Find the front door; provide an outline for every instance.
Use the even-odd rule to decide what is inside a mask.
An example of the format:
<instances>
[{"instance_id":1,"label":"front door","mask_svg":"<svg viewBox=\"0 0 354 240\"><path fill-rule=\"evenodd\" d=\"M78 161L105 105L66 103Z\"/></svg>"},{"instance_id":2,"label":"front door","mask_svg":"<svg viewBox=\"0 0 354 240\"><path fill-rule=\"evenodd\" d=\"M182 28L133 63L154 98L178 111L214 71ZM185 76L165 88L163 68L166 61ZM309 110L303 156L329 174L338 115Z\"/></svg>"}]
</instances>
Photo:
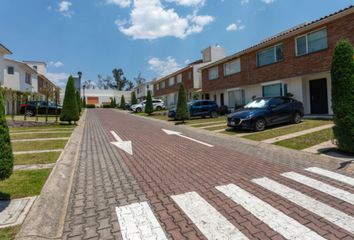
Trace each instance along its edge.
<instances>
[{"instance_id":1,"label":"front door","mask_svg":"<svg viewBox=\"0 0 354 240\"><path fill-rule=\"evenodd\" d=\"M327 82L326 78L322 79L312 80L309 81L310 87L310 98L311 114L328 114L328 105L327 86Z\"/></svg>"}]
</instances>

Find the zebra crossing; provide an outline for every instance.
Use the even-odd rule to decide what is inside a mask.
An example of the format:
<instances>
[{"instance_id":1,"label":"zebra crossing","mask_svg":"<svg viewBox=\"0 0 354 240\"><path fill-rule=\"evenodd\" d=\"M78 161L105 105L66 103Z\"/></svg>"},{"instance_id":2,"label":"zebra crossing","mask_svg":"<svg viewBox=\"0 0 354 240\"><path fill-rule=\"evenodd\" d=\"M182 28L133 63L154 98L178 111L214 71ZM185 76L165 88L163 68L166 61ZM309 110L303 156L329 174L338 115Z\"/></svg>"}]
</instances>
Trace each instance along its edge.
<instances>
[{"instance_id":1,"label":"zebra crossing","mask_svg":"<svg viewBox=\"0 0 354 240\"><path fill-rule=\"evenodd\" d=\"M278 233L286 239L295 240L301 239L306 240L321 240L326 238L319 233L309 228L280 210L252 194L236 184L230 184L215 187L218 191L243 208L274 231ZM212 240L233 239L247 240L249 238L216 209L206 200L196 192L189 192L181 194L170 196L180 209L202 233L206 239ZM301 192L269 178L265 177L250 180L252 183L265 189L283 198L339 227L354 235L354 217L322 202ZM116 208L117 216L121 229L121 233L124 240L140 240L153 239L164 240L169 238L164 229L155 216L148 202L142 202ZM289 180L299 183L350 204L354 206L354 194L307 176L294 172L287 172L279 175ZM331 179L347 185L354 186L354 178L343 175L320 168L314 167L305 169L305 170L319 176Z\"/></svg>"}]
</instances>

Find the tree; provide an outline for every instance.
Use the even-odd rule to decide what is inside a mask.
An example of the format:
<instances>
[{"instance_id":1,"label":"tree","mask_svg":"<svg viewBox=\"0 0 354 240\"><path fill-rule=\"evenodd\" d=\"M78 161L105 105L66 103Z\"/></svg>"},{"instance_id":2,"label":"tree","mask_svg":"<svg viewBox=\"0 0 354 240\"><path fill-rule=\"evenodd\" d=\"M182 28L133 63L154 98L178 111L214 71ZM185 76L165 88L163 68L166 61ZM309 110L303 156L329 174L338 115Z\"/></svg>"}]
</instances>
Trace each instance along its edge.
<instances>
[{"instance_id":1,"label":"tree","mask_svg":"<svg viewBox=\"0 0 354 240\"><path fill-rule=\"evenodd\" d=\"M27 113L28 97L30 96L31 92L27 91L26 90L23 94L22 92L22 99L23 97L22 103L25 105L24 110L24 121L28 120L27 119ZM13 107L13 111L14 113L14 109Z\"/></svg>"},{"instance_id":2,"label":"tree","mask_svg":"<svg viewBox=\"0 0 354 240\"><path fill-rule=\"evenodd\" d=\"M146 82L146 79L141 76L141 72L139 72L138 76L135 78L134 78L136 85L139 85Z\"/></svg>"},{"instance_id":3,"label":"tree","mask_svg":"<svg viewBox=\"0 0 354 240\"><path fill-rule=\"evenodd\" d=\"M123 70L120 68L116 68L112 70L113 76L115 80L116 84L116 88L120 91L122 91L126 85L128 81L124 75Z\"/></svg>"},{"instance_id":4,"label":"tree","mask_svg":"<svg viewBox=\"0 0 354 240\"><path fill-rule=\"evenodd\" d=\"M178 96L176 113L176 117L174 117L178 120L182 120L183 124L185 120L190 118L190 115L188 107L187 99L186 90L182 82L179 86Z\"/></svg>"},{"instance_id":5,"label":"tree","mask_svg":"<svg viewBox=\"0 0 354 240\"><path fill-rule=\"evenodd\" d=\"M79 91L76 91L76 98L78 109L80 115L81 112L81 106L80 95Z\"/></svg>"},{"instance_id":6,"label":"tree","mask_svg":"<svg viewBox=\"0 0 354 240\"><path fill-rule=\"evenodd\" d=\"M76 99L75 92L74 81L72 76L69 76L65 91L64 101L60 118L61 121L66 121L71 125L72 120L73 121L78 121L79 119L79 113Z\"/></svg>"},{"instance_id":7,"label":"tree","mask_svg":"<svg viewBox=\"0 0 354 240\"><path fill-rule=\"evenodd\" d=\"M331 70L332 86L332 104L334 116L334 121L335 125L333 129L334 135L337 141L338 146L341 150L354 153L354 81L354 58L353 60L354 52L353 47L349 41L345 40L340 40L335 47Z\"/></svg>"},{"instance_id":8,"label":"tree","mask_svg":"<svg viewBox=\"0 0 354 240\"><path fill-rule=\"evenodd\" d=\"M113 101L113 105L114 103L113 107L116 108L117 106L116 98L114 96Z\"/></svg>"},{"instance_id":9,"label":"tree","mask_svg":"<svg viewBox=\"0 0 354 240\"><path fill-rule=\"evenodd\" d=\"M56 119L55 121L57 124L58 120L58 108L60 96L60 89L59 87L55 87L54 98L55 96L55 119Z\"/></svg>"},{"instance_id":10,"label":"tree","mask_svg":"<svg viewBox=\"0 0 354 240\"><path fill-rule=\"evenodd\" d=\"M86 97L83 97L83 107L86 108Z\"/></svg>"},{"instance_id":11,"label":"tree","mask_svg":"<svg viewBox=\"0 0 354 240\"><path fill-rule=\"evenodd\" d=\"M136 95L134 91L132 91L131 94L131 105L137 104L138 102L137 97L136 99Z\"/></svg>"},{"instance_id":12,"label":"tree","mask_svg":"<svg viewBox=\"0 0 354 240\"><path fill-rule=\"evenodd\" d=\"M127 109L126 108L125 100L124 95L122 95L120 104L120 108L123 110Z\"/></svg>"},{"instance_id":13,"label":"tree","mask_svg":"<svg viewBox=\"0 0 354 240\"><path fill-rule=\"evenodd\" d=\"M145 108L145 113L149 115L151 115L152 114L154 110L153 108L153 104L152 99L151 92L149 89L147 96Z\"/></svg>"},{"instance_id":14,"label":"tree","mask_svg":"<svg viewBox=\"0 0 354 240\"><path fill-rule=\"evenodd\" d=\"M5 113L3 94L3 90L1 88L0 91L0 143L0 180L4 180L10 177L12 173L13 169L13 161L14 159L11 144L10 138L9 131L6 120Z\"/></svg>"},{"instance_id":15,"label":"tree","mask_svg":"<svg viewBox=\"0 0 354 240\"><path fill-rule=\"evenodd\" d=\"M126 83L127 87L124 89L127 91L131 91L134 87L134 83L133 82L128 80Z\"/></svg>"}]
</instances>

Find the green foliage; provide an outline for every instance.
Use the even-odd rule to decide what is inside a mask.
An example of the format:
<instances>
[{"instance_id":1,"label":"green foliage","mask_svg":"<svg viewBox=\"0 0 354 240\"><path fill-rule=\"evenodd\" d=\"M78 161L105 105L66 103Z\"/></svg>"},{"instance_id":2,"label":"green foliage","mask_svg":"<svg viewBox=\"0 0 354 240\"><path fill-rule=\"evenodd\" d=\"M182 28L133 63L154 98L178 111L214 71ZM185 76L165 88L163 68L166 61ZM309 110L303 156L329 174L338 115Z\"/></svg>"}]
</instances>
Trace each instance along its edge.
<instances>
[{"instance_id":1,"label":"green foliage","mask_svg":"<svg viewBox=\"0 0 354 240\"><path fill-rule=\"evenodd\" d=\"M89 109L95 108L97 107L93 104L88 104L87 103L86 108L91 108Z\"/></svg>"},{"instance_id":2,"label":"green foliage","mask_svg":"<svg viewBox=\"0 0 354 240\"><path fill-rule=\"evenodd\" d=\"M186 90L182 82L179 86L178 97L176 113L176 118L177 120L181 120L183 121L190 118L190 115L187 102L187 97Z\"/></svg>"},{"instance_id":3,"label":"green foliage","mask_svg":"<svg viewBox=\"0 0 354 240\"><path fill-rule=\"evenodd\" d=\"M122 95L120 104L120 108L123 110L125 110L126 106L124 95Z\"/></svg>"},{"instance_id":4,"label":"green foliage","mask_svg":"<svg viewBox=\"0 0 354 240\"><path fill-rule=\"evenodd\" d=\"M114 96L113 101L113 108L116 108L117 107L116 98Z\"/></svg>"},{"instance_id":5,"label":"green foliage","mask_svg":"<svg viewBox=\"0 0 354 240\"><path fill-rule=\"evenodd\" d=\"M349 41L345 40L342 40L337 43L334 53L331 70L332 82L332 104L334 115L335 128L333 128L335 139L337 140L339 149L345 151L354 153L354 82L354 58L353 60L354 52L353 47Z\"/></svg>"},{"instance_id":6,"label":"green foliage","mask_svg":"<svg viewBox=\"0 0 354 240\"><path fill-rule=\"evenodd\" d=\"M78 110L80 114L82 110L81 107L80 94L77 90L76 93L76 97L78 109Z\"/></svg>"},{"instance_id":7,"label":"green foliage","mask_svg":"<svg viewBox=\"0 0 354 240\"><path fill-rule=\"evenodd\" d=\"M134 105L138 103L138 101L136 97L136 95L134 91L132 91L131 94L131 105Z\"/></svg>"},{"instance_id":8,"label":"green foliage","mask_svg":"<svg viewBox=\"0 0 354 240\"><path fill-rule=\"evenodd\" d=\"M149 115L151 115L152 114L154 110L153 108L153 104L152 99L151 92L149 89L147 96L145 108L145 113Z\"/></svg>"},{"instance_id":9,"label":"green foliage","mask_svg":"<svg viewBox=\"0 0 354 240\"><path fill-rule=\"evenodd\" d=\"M69 77L69 78L66 86L64 99L63 106L60 117L60 121L67 121L70 125L72 121L78 121L79 119L79 111L75 93L74 81L72 76Z\"/></svg>"},{"instance_id":10,"label":"green foliage","mask_svg":"<svg viewBox=\"0 0 354 240\"><path fill-rule=\"evenodd\" d=\"M8 179L11 175L13 170L13 163L14 159L12 149L10 138L9 131L6 120L5 113L4 102L2 93L0 93L0 180Z\"/></svg>"}]
</instances>

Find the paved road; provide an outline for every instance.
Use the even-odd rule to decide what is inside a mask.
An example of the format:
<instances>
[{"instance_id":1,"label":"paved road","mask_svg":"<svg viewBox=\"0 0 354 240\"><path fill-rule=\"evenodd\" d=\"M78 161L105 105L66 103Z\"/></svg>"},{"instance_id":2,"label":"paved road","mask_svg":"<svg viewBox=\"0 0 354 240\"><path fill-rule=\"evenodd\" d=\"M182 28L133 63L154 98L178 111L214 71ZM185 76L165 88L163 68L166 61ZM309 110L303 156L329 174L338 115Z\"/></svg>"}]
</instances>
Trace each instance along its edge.
<instances>
[{"instance_id":1,"label":"paved road","mask_svg":"<svg viewBox=\"0 0 354 240\"><path fill-rule=\"evenodd\" d=\"M162 129L176 129L170 125L140 118L113 110L99 109L88 111L87 120L79 161L76 171L64 228L64 239L274 239L354 239L354 179L325 169L333 169L333 165L329 164L312 168L312 160L304 161L301 156L286 151L267 149L236 142L228 143L225 139L179 129L185 135L213 146L206 145L174 135L167 135ZM114 131L124 140L131 140L133 145L133 156L109 143L115 140L110 131Z\"/></svg>"}]
</instances>

